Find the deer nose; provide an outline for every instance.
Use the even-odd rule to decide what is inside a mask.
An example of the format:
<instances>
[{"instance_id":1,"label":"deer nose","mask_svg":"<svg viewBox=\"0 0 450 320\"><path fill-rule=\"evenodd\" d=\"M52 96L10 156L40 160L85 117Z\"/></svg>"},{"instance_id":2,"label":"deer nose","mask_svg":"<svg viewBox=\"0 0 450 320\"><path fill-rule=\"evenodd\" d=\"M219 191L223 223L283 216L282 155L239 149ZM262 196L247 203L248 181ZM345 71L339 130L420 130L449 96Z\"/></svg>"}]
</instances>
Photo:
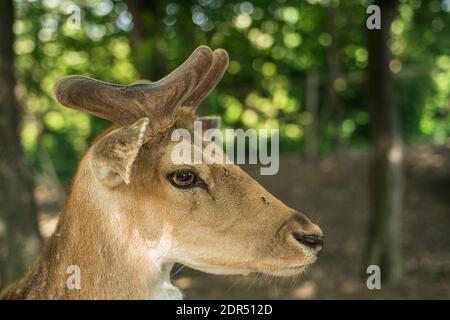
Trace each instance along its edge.
<instances>
[{"instance_id":1,"label":"deer nose","mask_svg":"<svg viewBox=\"0 0 450 320\"><path fill-rule=\"evenodd\" d=\"M324 245L324 239L323 235L299 232L294 232L293 235L296 240L303 245L310 248L314 250L317 256L320 255Z\"/></svg>"}]
</instances>

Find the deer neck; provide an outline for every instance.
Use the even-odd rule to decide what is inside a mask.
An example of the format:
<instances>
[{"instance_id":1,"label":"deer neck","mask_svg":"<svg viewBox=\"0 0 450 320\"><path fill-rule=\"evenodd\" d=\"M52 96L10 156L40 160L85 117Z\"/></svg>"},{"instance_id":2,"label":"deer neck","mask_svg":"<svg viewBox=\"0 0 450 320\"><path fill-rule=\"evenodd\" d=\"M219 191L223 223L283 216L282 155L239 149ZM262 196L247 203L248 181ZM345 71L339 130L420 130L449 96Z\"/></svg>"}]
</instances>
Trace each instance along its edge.
<instances>
[{"instance_id":1,"label":"deer neck","mask_svg":"<svg viewBox=\"0 0 450 320\"><path fill-rule=\"evenodd\" d=\"M39 298L121 299L181 299L181 293L170 282L170 272L174 263L166 258L167 250L163 237L156 226L154 237L143 239L137 230L125 221L126 214L120 207L115 196L101 199L89 182L80 177L75 182L70 195L61 214L57 228L49 240L38 264L29 280L36 287L34 291L47 296ZM80 288L76 288L77 273L79 269L79 284Z\"/></svg>"}]
</instances>

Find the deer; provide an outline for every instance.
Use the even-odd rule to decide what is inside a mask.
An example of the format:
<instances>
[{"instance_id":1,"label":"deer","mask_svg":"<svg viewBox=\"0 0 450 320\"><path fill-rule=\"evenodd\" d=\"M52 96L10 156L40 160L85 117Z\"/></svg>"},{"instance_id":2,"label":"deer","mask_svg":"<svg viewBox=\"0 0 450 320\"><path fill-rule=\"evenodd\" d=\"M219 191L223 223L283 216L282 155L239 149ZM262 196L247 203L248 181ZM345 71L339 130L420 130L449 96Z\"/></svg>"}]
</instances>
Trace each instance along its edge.
<instances>
[{"instance_id":1,"label":"deer","mask_svg":"<svg viewBox=\"0 0 450 320\"><path fill-rule=\"evenodd\" d=\"M224 75L230 58L224 49L213 50L206 46L199 46L184 63L167 76L156 82L143 81L129 85L117 85L78 75L63 77L54 86L54 98L64 106L111 121L113 125L94 140L80 161L72 182L70 192L62 210L55 230L35 263L24 277L4 290L2 299L182 299L182 293L171 283L170 274L175 262L211 274L239 274L259 273L275 276L290 276L300 274L315 262L323 247L323 231L303 214L287 206L265 189L235 164L202 163L193 165L173 164L170 155L174 143L170 138L171 132L180 127L191 131L193 121L198 119L206 129L219 125L217 119L196 117L196 109ZM68 287L69 266L77 266L80 271L80 286L75 288Z\"/></svg>"}]
</instances>

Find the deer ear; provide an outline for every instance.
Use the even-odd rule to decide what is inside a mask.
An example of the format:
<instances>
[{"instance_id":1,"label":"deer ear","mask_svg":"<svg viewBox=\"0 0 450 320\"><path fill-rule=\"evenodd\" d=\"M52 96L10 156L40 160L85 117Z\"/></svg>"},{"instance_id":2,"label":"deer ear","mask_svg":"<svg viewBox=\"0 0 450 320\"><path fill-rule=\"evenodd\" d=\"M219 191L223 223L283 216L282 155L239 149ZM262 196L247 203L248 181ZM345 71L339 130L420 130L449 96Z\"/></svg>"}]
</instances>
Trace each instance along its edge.
<instances>
[{"instance_id":1,"label":"deer ear","mask_svg":"<svg viewBox=\"0 0 450 320\"><path fill-rule=\"evenodd\" d=\"M216 129L220 128L221 120L222 119L218 116L206 116L204 117L198 117L197 119L198 121L202 121L202 130L205 131L209 129Z\"/></svg>"},{"instance_id":2,"label":"deer ear","mask_svg":"<svg viewBox=\"0 0 450 320\"><path fill-rule=\"evenodd\" d=\"M108 187L115 187L123 183L129 184L133 166L140 149L145 142L149 123L149 118L143 118L128 127L121 128L114 130L106 135L93 149L93 155L91 159L91 166L96 176L102 183Z\"/></svg>"}]
</instances>

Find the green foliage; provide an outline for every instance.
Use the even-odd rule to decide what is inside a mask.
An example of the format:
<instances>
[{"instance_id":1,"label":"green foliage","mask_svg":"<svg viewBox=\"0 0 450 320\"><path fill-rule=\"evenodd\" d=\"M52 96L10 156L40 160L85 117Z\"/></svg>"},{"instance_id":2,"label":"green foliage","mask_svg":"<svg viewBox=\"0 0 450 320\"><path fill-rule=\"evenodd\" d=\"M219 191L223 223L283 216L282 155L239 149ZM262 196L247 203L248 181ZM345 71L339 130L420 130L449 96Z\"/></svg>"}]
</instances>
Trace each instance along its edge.
<instances>
[{"instance_id":1,"label":"green foliage","mask_svg":"<svg viewBox=\"0 0 450 320\"><path fill-rule=\"evenodd\" d=\"M315 0L241 1L208 0L188 1L154 1L156 10L152 13L143 12L140 17L132 17L126 4L122 1L102 0L52 0L36 1L16 0L15 48L19 81L17 92L25 111L22 137L26 150L36 169L40 169L38 152L47 152L63 182L68 185L77 161L93 138L107 126L107 122L59 106L52 98L52 86L61 77L71 74L82 74L109 82L130 83L142 76L155 77L178 66L196 46L202 44L225 48L231 56L230 66L224 79L205 102L201 112L205 114L220 114L226 127L280 128L282 151L303 151L306 131L313 119L306 109L305 102L307 94L305 80L309 72L319 73L318 152L331 152L338 142L352 148L369 144L369 121L364 80L368 57L365 40L366 3L362 1L328 1ZM407 141L425 140L435 143L447 143L450 126L449 104L450 88L450 46L449 1L402 0L399 7L399 14L392 27L392 38L389 44L393 57L390 67L396 78L397 99L402 111L403 132ZM327 60L333 47L338 74L332 85L340 102L340 109L327 103L326 94L330 65ZM133 20L140 19L149 36L137 45L133 41ZM79 28L75 28L70 22L73 8L81 12ZM334 16L334 22L330 25L330 11Z\"/></svg>"},{"instance_id":2,"label":"green foliage","mask_svg":"<svg viewBox=\"0 0 450 320\"><path fill-rule=\"evenodd\" d=\"M39 153L48 153L58 174L64 183L68 184L78 161L92 139L108 125L105 121L62 107L52 99L52 87L59 78L71 74L79 74L95 77L107 81L121 83L130 83L136 79L136 72L130 60L130 48L128 39L127 26L120 23L122 14L127 11L125 4L102 1L16 1L16 22L13 28L16 34L15 51L17 55L16 61L19 74L18 95L26 112L22 137L27 152L38 170L42 167L38 165ZM75 11L78 7L81 11L81 23L79 28L70 24L71 9Z\"/></svg>"}]
</instances>

